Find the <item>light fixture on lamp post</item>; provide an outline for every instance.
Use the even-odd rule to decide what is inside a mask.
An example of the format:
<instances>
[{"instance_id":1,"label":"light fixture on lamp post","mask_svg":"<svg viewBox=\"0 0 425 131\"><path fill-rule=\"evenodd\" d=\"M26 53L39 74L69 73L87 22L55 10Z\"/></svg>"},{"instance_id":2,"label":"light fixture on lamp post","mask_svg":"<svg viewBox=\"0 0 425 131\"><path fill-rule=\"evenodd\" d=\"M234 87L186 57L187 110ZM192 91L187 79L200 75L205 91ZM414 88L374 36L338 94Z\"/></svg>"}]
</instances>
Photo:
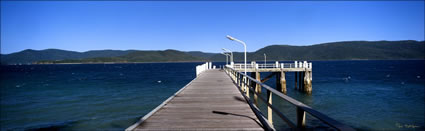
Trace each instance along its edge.
<instances>
[{"instance_id":1,"label":"light fixture on lamp post","mask_svg":"<svg viewBox=\"0 0 425 131\"><path fill-rule=\"evenodd\" d=\"M242 41L232 37L228 35L226 37L230 40L238 42L242 44L243 44L244 48L244 72L246 76L247 74L247 69L246 68L247 66L246 61L247 63L246 50L246 46L245 42Z\"/></svg>"}]
</instances>

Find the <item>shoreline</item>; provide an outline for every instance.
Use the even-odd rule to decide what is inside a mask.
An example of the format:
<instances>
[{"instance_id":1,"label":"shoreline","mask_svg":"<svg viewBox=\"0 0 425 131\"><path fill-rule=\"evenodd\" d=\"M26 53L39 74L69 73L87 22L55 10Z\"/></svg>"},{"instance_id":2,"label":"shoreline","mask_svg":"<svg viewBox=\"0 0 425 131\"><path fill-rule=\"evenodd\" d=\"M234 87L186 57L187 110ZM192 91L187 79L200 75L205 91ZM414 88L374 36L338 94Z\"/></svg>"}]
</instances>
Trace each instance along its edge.
<instances>
[{"instance_id":1,"label":"shoreline","mask_svg":"<svg viewBox=\"0 0 425 131\"><path fill-rule=\"evenodd\" d=\"M84 63L40 63L22 64L1 64L2 66L13 65L65 65L90 64L140 64L159 63L198 63L207 62L205 61L170 61L166 62L166 61L164 62L102 62ZM304 60L307 61L314 61L318 62L325 61L424 61L425 59L408 59L396 60L398 59L391 60L373 59L353 59L351 60ZM284 61L301 61L299 60L279 60L279 62ZM266 62L270 63L271 62L275 62L275 60L269 60ZM225 61L210 61L213 62L221 62L225 63ZM304 61L303 59L302 61ZM258 60L257 62L259 62Z\"/></svg>"}]
</instances>

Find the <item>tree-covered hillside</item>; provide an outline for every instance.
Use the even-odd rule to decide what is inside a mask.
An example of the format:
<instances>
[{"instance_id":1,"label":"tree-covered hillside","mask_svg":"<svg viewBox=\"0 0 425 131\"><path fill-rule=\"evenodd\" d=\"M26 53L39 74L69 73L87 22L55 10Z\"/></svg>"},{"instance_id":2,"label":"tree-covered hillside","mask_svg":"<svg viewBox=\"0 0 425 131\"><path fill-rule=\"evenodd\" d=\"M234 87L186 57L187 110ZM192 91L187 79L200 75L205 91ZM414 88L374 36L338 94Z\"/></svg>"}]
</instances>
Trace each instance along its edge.
<instances>
[{"instance_id":1,"label":"tree-covered hillside","mask_svg":"<svg viewBox=\"0 0 425 131\"><path fill-rule=\"evenodd\" d=\"M263 61L265 53L267 56L267 60L273 61L278 60L398 60L425 59L425 47L424 41L416 41L408 40L406 41L352 41L325 43L307 46L273 45L265 47L254 52L248 52L247 55L248 61ZM16 64L21 63L25 64L30 63L91 63L114 62L173 62L216 61L224 61L226 60L224 55L217 53L206 53L198 51L183 52L175 50L155 51L150 51L128 50L124 51L118 50L101 50L82 52L78 52L54 49L40 50L40 51L28 49L20 52L5 55L1 55L1 60L2 64ZM234 52L234 61L243 61L243 52Z\"/></svg>"}]
</instances>

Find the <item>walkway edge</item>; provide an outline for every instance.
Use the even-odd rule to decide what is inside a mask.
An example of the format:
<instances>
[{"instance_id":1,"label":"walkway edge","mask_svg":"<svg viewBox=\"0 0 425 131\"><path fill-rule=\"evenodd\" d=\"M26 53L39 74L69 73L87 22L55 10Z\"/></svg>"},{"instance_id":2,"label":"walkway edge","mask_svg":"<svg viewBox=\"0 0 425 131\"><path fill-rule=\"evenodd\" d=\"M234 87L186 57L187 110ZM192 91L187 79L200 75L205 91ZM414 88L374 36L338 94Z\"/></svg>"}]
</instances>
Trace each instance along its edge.
<instances>
[{"instance_id":1,"label":"walkway edge","mask_svg":"<svg viewBox=\"0 0 425 131\"><path fill-rule=\"evenodd\" d=\"M182 88L175 93L159 105L147 114L144 116L137 122L126 129L124 130L127 131L133 131L135 128L146 120L156 112L164 106L178 94L181 92L187 87L194 81L200 76L198 76L195 78L187 84ZM203 73L199 74L202 75L202 74Z\"/></svg>"}]
</instances>

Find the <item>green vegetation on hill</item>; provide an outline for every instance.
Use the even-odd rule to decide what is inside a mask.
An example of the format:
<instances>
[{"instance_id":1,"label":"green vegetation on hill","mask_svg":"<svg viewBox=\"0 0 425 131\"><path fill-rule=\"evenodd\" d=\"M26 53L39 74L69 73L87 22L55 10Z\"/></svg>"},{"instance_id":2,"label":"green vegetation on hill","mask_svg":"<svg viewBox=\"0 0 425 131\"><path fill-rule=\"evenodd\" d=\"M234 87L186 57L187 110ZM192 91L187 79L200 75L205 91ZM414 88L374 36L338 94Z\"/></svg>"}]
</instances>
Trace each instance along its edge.
<instances>
[{"instance_id":1,"label":"green vegetation on hill","mask_svg":"<svg viewBox=\"0 0 425 131\"><path fill-rule=\"evenodd\" d=\"M264 53L268 54L266 59L272 61L277 60L396 60L425 59L425 52L424 41L354 41L336 42L305 46L275 45L268 46L253 52L247 53L248 61L264 61ZM36 63L96 63L113 62L117 63L134 62L178 62L211 61L224 61L226 60L224 55L217 53L206 53L197 51L183 52L175 50L155 51L148 51L128 50L124 51L116 50L102 50L82 52L78 52L52 49L38 51L34 50L26 50L19 52L5 55L1 55L1 64ZM234 52L234 61L243 61L243 52Z\"/></svg>"},{"instance_id":2,"label":"green vegetation on hill","mask_svg":"<svg viewBox=\"0 0 425 131\"><path fill-rule=\"evenodd\" d=\"M112 62L117 63L138 62L186 62L201 61L205 61L206 59L198 57L193 56L188 54L187 53L175 50L167 50L163 51L134 51L125 55L112 57L103 57L89 58L73 60L69 60L47 61L42 61L36 62L40 64L59 63L101 63Z\"/></svg>"},{"instance_id":3,"label":"green vegetation on hill","mask_svg":"<svg viewBox=\"0 0 425 131\"><path fill-rule=\"evenodd\" d=\"M398 60L421 59L425 59L425 47L424 41L371 41L373 42L365 41L348 41L344 42L337 42L320 44L308 46L300 46L278 45L274 45L268 46L253 52L247 54L248 61L260 61L264 60L264 53L266 54L268 60ZM214 61L225 61L225 56L218 54L209 58ZM243 61L243 53L239 52L234 52L234 61Z\"/></svg>"},{"instance_id":4,"label":"green vegetation on hill","mask_svg":"<svg viewBox=\"0 0 425 131\"><path fill-rule=\"evenodd\" d=\"M68 59L66 60L79 59L89 58L102 57L111 57L124 55L134 51L135 50L128 50L124 51L118 50L97 50L84 52L80 52L61 50L57 49L35 50L28 49L22 51L5 55L1 54L1 64L16 64L20 63L25 64L31 63L39 61L50 61L63 60Z\"/></svg>"}]
</instances>

